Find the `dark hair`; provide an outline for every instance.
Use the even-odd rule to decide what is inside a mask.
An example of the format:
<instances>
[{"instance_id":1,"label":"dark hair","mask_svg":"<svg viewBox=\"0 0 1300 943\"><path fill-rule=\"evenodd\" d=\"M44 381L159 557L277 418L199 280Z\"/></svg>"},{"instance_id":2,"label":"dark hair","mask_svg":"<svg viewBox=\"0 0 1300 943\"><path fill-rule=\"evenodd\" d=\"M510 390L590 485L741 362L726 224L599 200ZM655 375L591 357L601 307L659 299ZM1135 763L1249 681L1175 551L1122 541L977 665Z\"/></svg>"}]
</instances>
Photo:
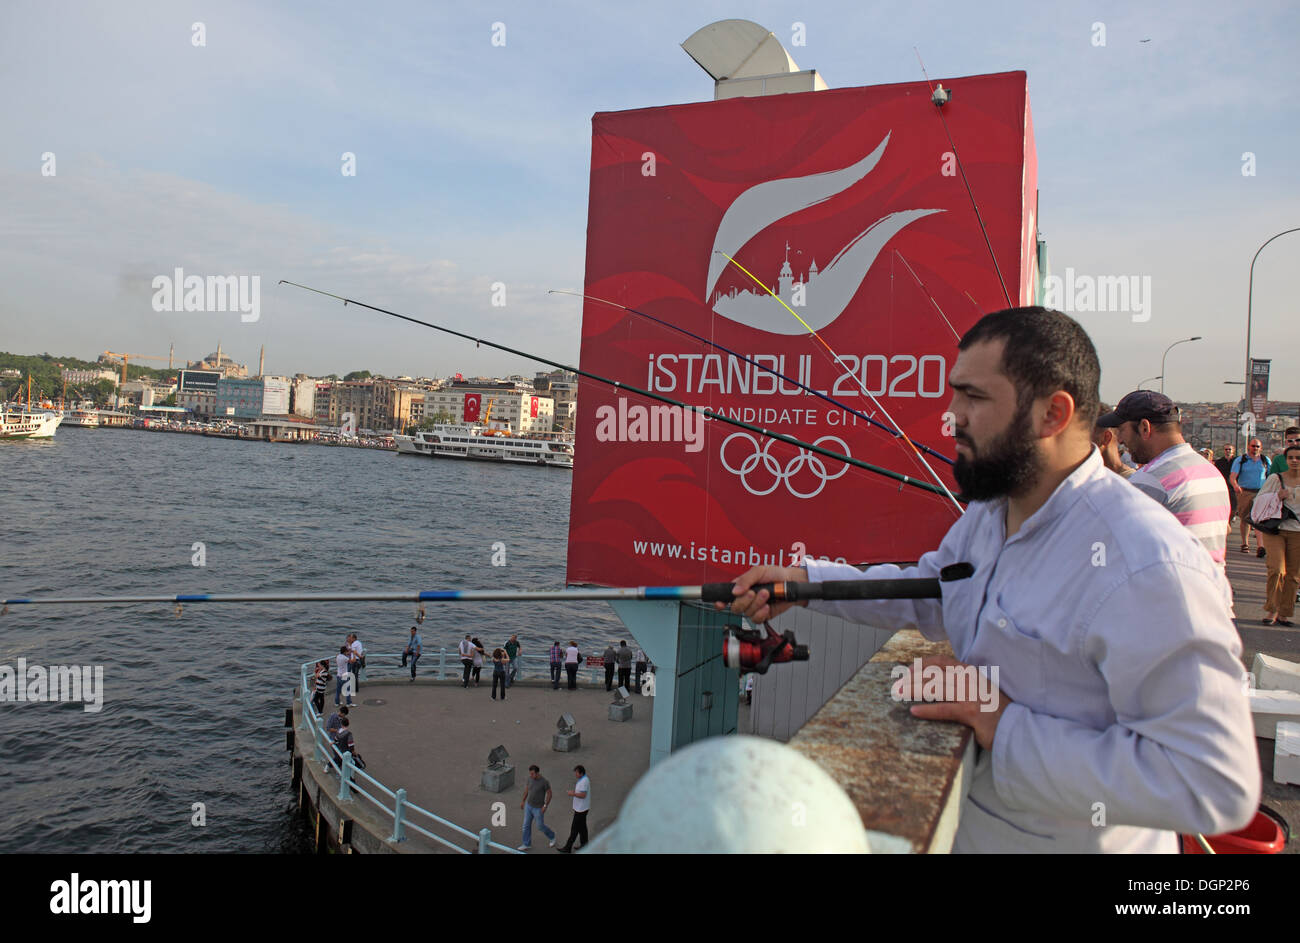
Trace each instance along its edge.
<instances>
[{"instance_id":1,"label":"dark hair","mask_svg":"<svg viewBox=\"0 0 1300 943\"><path fill-rule=\"evenodd\" d=\"M528 767L530 772L534 771L540 773L540 768L535 764Z\"/></svg>"},{"instance_id":2,"label":"dark hair","mask_svg":"<svg viewBox=\"0 0 1300 943\"><path fill-rule=\"evenodd\" d=\"M1300 434L1300 426L1292 426L1285 429L1283 435Z\"/></svg>"},{"instance_id":3,"label":"dark hair","mask_svg":"<svg viewBox=\"0 0 1300 943\"><path fill-rule=\"evenodd\" d=\"M346 654L348 651L348 645L341 645L339 652L341 654Z\"/></svg>"},{"instance_id":4,"label":"dark hair","mask_svg":"<svg viewBox=\"0 0 1300 943\"><path fill-rule=\"evenodd\" d=\"M1291 445L1283 450L1283 456L1285 457L1293 450L1300 450L1300 445Z\"/></svg>"},{"instance_id":5,"label":"dark hair","mask_svg":"<svg viewBox=\"0 0 1300 943\"><path fill-rule=\"evenodd\" d=\"M1002 371L1016 387L1018 409L1027 409L1032 401L1060 390L1067 392L1074 400L1076 421L1092 426L1099 415L1099 390L1100 368L1096 350L1088 335L1076 321L1061 312L1039 306L1004 309L985 315L960 340L958 348L964 351L976 343L999 340L1006 341L1001 363Z\"/></svg>"},{"instance_id":6,"label":"dark hair","mask_svg":"<svg viewBox=\"0 0 1300 943\"><path fill-rule=\"evenodd\" d=\"M574 767L574 771L579 773L580 775L585 776L586 772L585 767L580 764Z\"/></svg>"},{"instance_id":7,"label":"dark hair","mask_svg":"<svg viewBox=\"0 0 1300 943\"><path fill-rule=\"evenodd\" d=\"M347 716L343 716L341 719L341 727L350 727L350 721Z\"/></svg>"},{"instance_id":8,"label":"dark hair","mask_svg":"<svg viewBox=\"0 0 1300 943\"><path fill-rule=\"evenodd\" d=\"M345 705L341 705L338 710L339 714L345 717L349 714L349 708Z\"/></svg>"}]
</instances>

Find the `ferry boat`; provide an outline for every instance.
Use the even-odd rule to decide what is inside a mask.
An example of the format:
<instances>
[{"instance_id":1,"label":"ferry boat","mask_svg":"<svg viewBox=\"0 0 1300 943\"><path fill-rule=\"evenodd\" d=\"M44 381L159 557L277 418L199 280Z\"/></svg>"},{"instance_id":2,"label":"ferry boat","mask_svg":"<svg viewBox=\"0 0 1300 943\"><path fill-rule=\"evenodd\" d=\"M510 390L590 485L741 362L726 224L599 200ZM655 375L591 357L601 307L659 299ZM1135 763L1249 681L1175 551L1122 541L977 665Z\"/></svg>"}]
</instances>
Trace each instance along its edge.
<instances>
[{"instance_id":1,"label":"ferry boat","mask_svg":"<svg viewBox=\"0 0 1300 943\"><path fill-rule=\"evenodd\" d=\"M572 469L574 460L573 444L570 438L563 436L549 437L543 434L531 436L499 434L474 425L438 425L431 430L421 431L412 436L394 435L398 454L550 466Z\"/></svg>"},{"instance_id":2,"label":"ferry boat","mask_svg":"<svg viewBox=\"0 0 1300 943\"><path fill-rule=\"evenodd\" d=\"M52 438L62 418L59 414L49 412L7 411L0 413L0 440L15 439Z\"/></svg>"},{"instance_id":3,"label":"ferry boat","mask_svg":"<svg viewBox=\"0 0 1300 943\"><path fill-rule=\"evenodd\" d=\"M50 410L33 410L31 404L31 393L32 379L29 372L27 384L27 405L25 409L6 407L0 408L0 440L42 438L52 438L63 417L61 412Z\"/></svg>"},{"instance_id":4,"label":"ferry boat","mask_svg":"<svg viewBox=\"0 0 1300 943\"><path fill-rule=\"evenodd\" d=\"M100 426L99 414L96 410L80 409L75 409L63 417L62 424L66 426L96 428Z\"/></svg>"}]
</instances>

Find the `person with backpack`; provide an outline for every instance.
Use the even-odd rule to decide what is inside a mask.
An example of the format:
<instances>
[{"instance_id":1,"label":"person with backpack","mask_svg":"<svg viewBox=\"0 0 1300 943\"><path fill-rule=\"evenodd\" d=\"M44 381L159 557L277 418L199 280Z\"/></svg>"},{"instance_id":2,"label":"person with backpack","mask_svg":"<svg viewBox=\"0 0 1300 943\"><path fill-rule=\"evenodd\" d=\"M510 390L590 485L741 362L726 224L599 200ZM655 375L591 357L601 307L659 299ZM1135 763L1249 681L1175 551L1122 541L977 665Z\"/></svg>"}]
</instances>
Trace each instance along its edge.
<instances>
[{"instance_id":1,"label":"person with backpack","mask_svg":"<svg viewBox=\"0 0 1300 943\"><path fill-rule=\"evenodd\" d=\"M1250 516L1250 508L1267 475L1269 466L1268 460L1262 453L1262 444L1258 438L1251 438L1248 443L1247 454L1236 458L1231 466L1229 481L1231 487L1236 496L1238 514L1240 518L1241 545L1239 550L1244 553L1249 552ZM1257 557L1264 557L1265 549L1256 537Z\"/></svg>"}]
</instances>

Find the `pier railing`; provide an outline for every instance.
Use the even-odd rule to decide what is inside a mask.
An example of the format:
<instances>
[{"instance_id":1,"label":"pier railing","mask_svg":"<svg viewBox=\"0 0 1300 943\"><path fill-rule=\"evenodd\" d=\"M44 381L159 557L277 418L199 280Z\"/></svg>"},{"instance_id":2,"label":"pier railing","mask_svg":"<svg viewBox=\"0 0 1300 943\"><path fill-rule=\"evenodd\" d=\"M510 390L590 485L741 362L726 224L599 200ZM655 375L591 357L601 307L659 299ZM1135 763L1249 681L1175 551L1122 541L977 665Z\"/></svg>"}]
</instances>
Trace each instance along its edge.
<instances>
[{"instance_id":1,"label":"pier railing","mask_svg":"<svg viewBox=\"0 0 1300 943\"><path fill-rule=\"evenodd\" d=\"M302 726L311 736L316 760L339 776L338 801L355 801L353 792L366 799L383 820L391 822L392 828L388 840L395 843L407 840L407 829L414 831L447 848L461 854L487 854L493 851L511 854L522 854L514 848L492 841L491 830L485 827L475 832L458 825L408 801L405 788L393 790L368 773L356 767L352 752L340 754L325 730L324 722L312 702L312 673L319 658L301 665ZM475 846L467 848L430 830L435 826L473 842ZM400 655L367 655L368 672L370 659L382 659L385 665L390 658L396 665L400 660Z\"/></svg>"},{"instance_id":2,"label":"pier railing","mask_svg":"<svg viewBox=\"0 0 1300 943\"><path fill-rule=\"evenodd\" d=\"M458 650L442 648L435 651L425 647L418 663L417 672L420 677L439 679L460 679L463 675L463 665ZM367 666L363 671L361 679L397 678L402 672L409 672L409 667L401 668L401 654L373 654L366 652ZM518 655L517 679L550 681L550 664L548 655ZM578 675L593 684L604 683L604 667L587 667L585 653ZM490 683L493 667L490 657L484 660L482 668ZM333 675L337 654L326 659ZM560 677L561 684L567 683L567 675L562 669Z\"/></svg>"}]
</instances>

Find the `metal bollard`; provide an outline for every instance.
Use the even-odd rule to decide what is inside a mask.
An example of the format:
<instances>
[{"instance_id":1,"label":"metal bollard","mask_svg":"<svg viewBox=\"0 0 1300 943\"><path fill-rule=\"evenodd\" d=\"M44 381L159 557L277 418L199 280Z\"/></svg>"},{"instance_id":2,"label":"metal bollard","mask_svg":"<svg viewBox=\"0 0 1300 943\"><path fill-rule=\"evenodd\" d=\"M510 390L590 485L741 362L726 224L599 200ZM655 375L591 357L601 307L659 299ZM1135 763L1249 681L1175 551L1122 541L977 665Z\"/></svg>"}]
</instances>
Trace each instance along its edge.
<instances>
[{"instance_id":1,"label":"metal bollard","mask_svg":"<svg viewBox=\"0 0 1300 943\"><path fill-rule=\"evenodd\" d=\"M407 791L403 788L399 788L396 793L394 817L394 828L393 833L389 840L393 842L401 842L405 840L404 828L405 810L407 802Z\"/></svg>"},{"instance_id":2,"label":"metal bollard","mask_svg":"<svg viewBox=\"0 0 1300 943\"><path fill-rule=\"evenodd\" d=\"M485 855L489 853L489 843L491 839L491 832L489 828L485 827L480 830L479 835L478 854Z\"/></svg>"},{"instance_id":3,"label":"metal bollard","mask_svg":"<svg viewBox=\"0 0 1300 943\"><path fill-rule=\"evenodd\" d=\"M340 789L337 797L339 801L349 801L351 798L350 790L353 768L353 757L351 752L348 752L343 755L343 761L341 766Z\"/></svg>"}]
</instances>

